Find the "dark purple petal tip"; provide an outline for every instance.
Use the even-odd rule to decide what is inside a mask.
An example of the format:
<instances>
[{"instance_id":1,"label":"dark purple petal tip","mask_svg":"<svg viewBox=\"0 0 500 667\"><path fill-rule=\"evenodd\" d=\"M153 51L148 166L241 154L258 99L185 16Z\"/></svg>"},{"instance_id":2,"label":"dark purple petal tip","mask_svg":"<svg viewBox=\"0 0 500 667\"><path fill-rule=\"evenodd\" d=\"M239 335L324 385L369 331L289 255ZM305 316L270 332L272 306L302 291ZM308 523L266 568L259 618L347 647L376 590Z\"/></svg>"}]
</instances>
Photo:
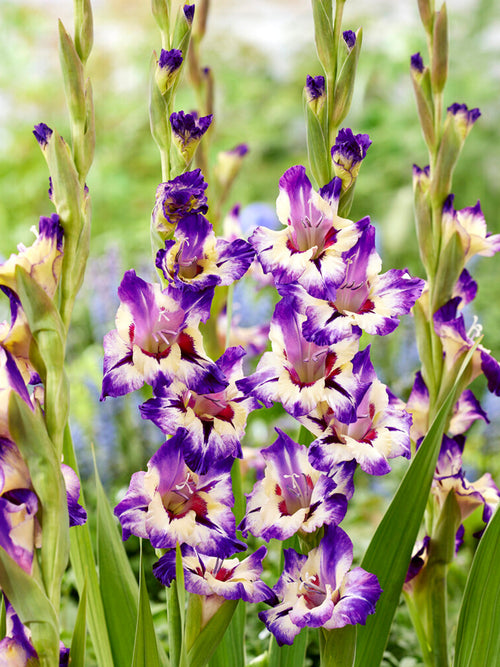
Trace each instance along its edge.
<instances>
[{"instance_id":1,"label":"dark purple petal tip","mask_svg":"<svg viewBox=\"0 0 500 667\"><path fill-rule=\"evenodd\" d=\"M180 111L171 114L170 121L174 134L179 137L183 144L187 144L194 141L200 140L204 133L206 132L212 121L213 115L211 114L200 118L197 113L187 113Z\"/></svg>"},{"instance_id":2,"label":"dark purple petal tip","mask_svg":"<svg viewBox=\"0 0 500 667\"><path fill-rule=\"evenodd\" d=\"M411 69L417 71L421 74L424 70L424 65L423 60L420 53L419 52L414 54L411 57Z\"/></svg>"},{"instance_id":3,"label":"dark purple petal tip","mask_svg":"<svg viewBox=\"0 0 500 667\"><path fill-rule=\"evenodd\" d=\"M350 30L347 30L343 32L343 38L349 50L351 50L354 46L356 42L356 35L354 31Z\"/></svg>"},{"instance_id":4,"label":"dark purple petal tip","mask_svg":"<svg viewBox=\"0 0 500 667\"><path fill-rule=\"evenodd\" d=\"M307 74L306 83L306 92L309 102L317 99L325 94L325 80L324 76L320 75L313 77Z\"/></svg>"},{"instance_id":5,"label":"dark purple petal tip","mask_svg":"<svg viewBox=\"0 0 500 667\"><path fill-rule=\"evenodd\" d=\"M194 18L195 6L194 4L190 5L185 5L183 8L184 13L185 17L189 24L192 24L193 18Z\"/></svg>"},{"instance_id":6,"label":"dark purple petal tip","mask_svg":"<svg viewBox=\"0 0 500 667\"><path fill-rule=\"evenodd\" d=\"M40 123L34 127L33 133L39 144L41 148L44 148L47 144L53 132L54 131L44 123Z\"/></svg>"},{"instance_id":7,"label":"dark purple petal tip","mask_svg":"<svg viewBox=\"0 0 500 667\"><path fill-rule=\"evenodd\" d=\"M447 108L447 112L455 116L459 114L464 116L466 120L467 124L472 125L480 117L481 113L479 108L474 108L469 110L466 104L454 103Z\"/></svg>"},{"instance_id":8,"label":"dark purple petal tip","mask_svg":"<svg viewBox=\"0 0 500 667\"><path fill-rule=\"evenodd\" d=\"M178 49L173 49L169 51L162 49L160 55L158 62L159 67L163 69L167 69L169 73L175 72L181 65L183 61L182 51Z\"/></svg>"},{"instance_id":9,"label":"dark purple petal tip","mask_svg":"<svg viewBox=\"0 0 500 667\"><path fill-rule=\"evenodd\" d=\"M372 142L371 141L368 134L360 134L354 135L350 128L344 128L339 131L334 145L331 150L332 158L336 158L333 156L340 154L346 159L352 160L353 164L361 162L366 155L368 149Z\"/></svg>"}]
</instances>

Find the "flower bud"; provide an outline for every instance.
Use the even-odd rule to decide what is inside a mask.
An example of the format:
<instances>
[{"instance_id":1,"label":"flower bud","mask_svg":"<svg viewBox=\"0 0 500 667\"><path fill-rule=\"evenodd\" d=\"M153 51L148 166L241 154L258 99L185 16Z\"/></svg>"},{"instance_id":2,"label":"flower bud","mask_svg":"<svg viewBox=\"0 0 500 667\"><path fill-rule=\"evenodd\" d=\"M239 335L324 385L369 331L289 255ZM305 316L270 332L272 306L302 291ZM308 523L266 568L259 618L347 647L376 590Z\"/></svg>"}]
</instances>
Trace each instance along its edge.
<instances>
[{"instance_id":1,"label":"flower bud","mask_svg":"<svg viewBox=\"0 0 500 667\"><path fill-rule=\"evenodd\" d=\"M345 31L343 34L344 42L347 48L348 53L346 58L341 67L335 87L333 107L332 123L337 128L346 116L350 108L351 103L358 60L362 42L362 30L361 28L355 33L352 31Z\"/></svg>"},{"instance_id":2,"label":"flower bud","mask_svg":"<svg viewBox=\"0 0 500 667\"><path fill-rule=\"evenodd\" d=\"M466 105L454 104L447 108L448 113L444 124L443 135L439 146L436 163L435 176L433 180L433 195L442 203L449 192L451 188L451 181L453 172L466 138L472 126L480 115L480 112L478 108L468 110Z\"/></svg>"},{"instance_id":3,"label":"flower bud","mask_svg":"<svg viewBox=\"0 0 500 667\"><path fill-rule=\"evenodd\" d=\"M152 0L151 4L152 10L153 15L158 26L161 31L168 31L168 24L169 8L170 2L167 0Z\"/></svg>"},{"instance_id":4,"label":"flower bud","mask_svg":"<svg viewBox=\"0 0 500 667\"><path fill-rule=\"evenodd\" d=\"M93 45L93 28L92 9L90 0L78 0L74 3L75 11L75 48L82 62L85 63L89 56Z\"/></svg>"},{"instance_id":5,"label":"flower bud","mask_svg":"<svg viewBox=\"0 0 500 667\"><path fill-rule=\"evenodd\" d=\"M447 77L448 61L448 48L447 17L446 6L444 2L442 8L436 15L433 33L432 52L431 77L432 86L434 91L440 93L443 89L445 85Z\"/></svg>"},{"instance_id":6,"label":"flower bud","mask_svg":"<svg viewBox=\"0 0 500 667\"><path fill-rule=\"evenodd\" d=\"M326 99L325 80L324 76L321 75L314 77L307 75L306 82L304 89L306 100L312 111L317 115L321 113Z\"/></svg>"},{"instance_id":7,"label":"flower bud","mask_svg":"<svg viewBox=\"0 0 500 667\"><path fill-rule=\"evenodd\" d=\"M173 85L177 81L181 66L183 62L183 58L181 50L177 49L173 49L169 51L162 49L157 64L155 72L155 79L161 94L164 95Z\"/></svg>"},{"instance_id":8,"label":"flower bud","mask_svg":"<svg viewBox=\"0 0 500 667\"><path fill-rule=\"evenodd\" d=\"M355 33L351 30L347 30L343 32L343 36L344 42L349 52L352 50L356 42L356 33Z\"/></svg>"},{"instance_id":9,"label":"flower bud","mask_svg":"<svg viewBox=\"0 0 500 667\"><path fill-rule=\"evenodd\" d=\"M194 15L195 5L185 5L179 8L174 27L172 41L173 48L181 50L184 57L186 57L190 39Z\"/></svg>"},{"instance_id":10,"label":"flower bud","mask_svg":"<svg viewBox=\"0 0 500 667\"><path fill-rule=\"evenodd\" d=\"M53 130L44 123L40 123L34 127L33 133L42 151L45 151L49 141L53 134Z\"/></svg>"},{"instance_id":11,"label":"flower bud","mask_svg":"<svg viewBox=\"0 0 500 667\"><path fill-rule=\"evenodd\" d=\"M319 59L326 73L334 73L336 66L336 53L333 47L334 43L333 24L332 0L312 0L313 16L314 20L316 48Z\"/></svg>"},{"instance_id":12,"label":"flower bud","mask_svg":"<svg viewBox=\"0 0 500 667\"><path fill-rule=\"evenodd\" d=\"M417 165L413 165L414 208L415 209L416 225L421 259L429 275L432 275L433 265L435 258L432 227L432 214L429 194L430 182L430 169L428 165L424 169L420 169Z\"/></svg>"},{"instance_id":13,"label":"flower bud","mask_svg":"<svg viewBox=\"0 0 500 667\"><path fill-rule=\"evenodd\" d=\"M362 161L365 157L368 149L372 142L367 134L360 134L354 135L350 128L340 130L337 136L335 145L331 148L331 154L334 166L334 172L337 177L341 178L342 182L342 190L344 191L351 187L357 178Z\"/></svg>"},{"instance_id":14,"label":"flower bud","mask_svg":"<svg viewBox=\"0 0 500 667\"><path fill-rule=\"evenodd\" d=\"M240 144L231 150L218 153L217 158L217 162L215 168L215 175L223 190L227 190L231 185L239 171L244 157L248 152L248 146L245 144Z\"/></svg>"},{"instance_id":15,"label":"flower bud","mask_svg":"<svg viewBox=\"0 0 500 667\"><path fill-rule=\"evenodd\" d=\"M196 112L186 114L182 111L179 112L174 112L170 117L173 141L178 150L180 155L186 166L190 164L195 151L203 136L208 129L212 121L213 116L211 114L200 118Z\"/></svg>"},{"instance_id":16,"label":"flower bud","mask_svg":"<svg viewBox=\"0 0 500 667\"><path fill-rule=\"evenodd\" d=\"M435 143L434 118L434 105L431 87L430 73L429 68L425 67L420 52L411 56L411 76L416 98L418 114L424 138L428 147L432 149Z\"/></svg>"},{"instance_id":17,"label":"flower bud","mask_svg":"<svg viewBox=\"0 0 500 667\"><path fill-rule=\"evenodd\" d=\"M421 20L426 32L430 34L432 29L433 17L433 12L431 4L431 0L418 0L418 6Z\"/></svg>"}]
</instances>

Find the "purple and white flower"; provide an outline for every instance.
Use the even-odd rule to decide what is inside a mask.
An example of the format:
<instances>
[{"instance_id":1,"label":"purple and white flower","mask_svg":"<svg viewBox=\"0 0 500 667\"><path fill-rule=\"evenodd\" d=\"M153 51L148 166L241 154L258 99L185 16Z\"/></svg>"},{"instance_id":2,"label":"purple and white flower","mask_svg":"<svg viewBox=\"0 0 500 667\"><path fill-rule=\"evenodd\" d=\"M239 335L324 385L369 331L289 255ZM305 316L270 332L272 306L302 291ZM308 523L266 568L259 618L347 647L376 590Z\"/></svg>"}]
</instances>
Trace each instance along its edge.
<instances>
[{"instance_id":1,"label":"purple and white flower","mask_svg":"<svg viewBox=\"0 0 500 667\"><path fill-rule=\"evenodd\" d=\"M474 344L474 337L480 333L481 329L476 320L470 329L466 332L463 314L457 314L460 297L454 297L434 313L434 328L441 341L443 348L445 364L449 370L455 368L462 358ZM500 397L500 365L482 345L478 345L473 355L466 378L467 385L482 373L487 377L489 391Z\"/></svg>"},{"instance_id":2,"label":"purple and white flower","mask_svg":"<svg viewBox=\"0 0 500 667\"><path fill-rule=\"evenodd\" d=\"M114 513L120 519L124 541L132 534L145 539L149 539L153 547L163 549L175 547L177 542L197 548L211 556L227 557L236 551L245 549L246 545L236 539L234 514L230 510L235 501L232 494L230 472L232 459L214 464L206 475L199 475L190 470L184 461L183 450L186 433L185 429L180 428L174 437L164 443L149 462L147 472L137 472L132 475L130 486L123 500L116 506Z\"/></svg>"},{"instance_id":3,"label":"purple and white flower","mask_svg":"<svg viewBox=\"0 0 500 667\"><path fill-rule=\"evenodd\" d=\"M24 380L12 354L2 346L0 346L0 437L9 437L9 427L8 410L10 394L14 391L33 409L33 405Z\"/></svg>"},{"instance_id":4,"label":"purple and white flower","mask_svg":"<svg viewBox=\"0 0 500 667\"><path fill-rule=\"evenodd\" d=\"M184 575L185 589L191 593L203 596L201 628L203 628L224 602L226 600L236 600L241 599L246 602L255 603L276 599L273 592L261 579L263 566L262 562L267 553L266 546L261 546L252 554L241 561L236 558L224 558L203 555L195 549L188 546L182 546L182 560ZM160 558L153 567L153 573L165 586L169 586L176 575L176 550L170 550Z\"/></svg>"},{"instance_id":5,"label":"purple and white flower","mask_svg":"<svg viewBox=\"0 0 500 667\"><path fill-rule=\"evenodd\" d=\"M367 223L366 219L354 223L337 215L341 184L340 179L335 179L318 191L314 191L303 166L296 166L287 170L280 180L280 193L276 203L278 217L281 223L287 225L285 229L276 231L263 227L257 227L250 239L265 273L271 272L277 284L300 283L312 297L324 298L325 290L334 289L342 283L345 273L345 265L342 255L355 244L363 228Z\"/></svg>"},{"instance_id":6,"label":"purple and white flower","mask_svg":"<svg viewBox=\"0 0 500 667\"><path fill-rule=\"evenodd\" d=\"M80 481L75 471L69 466L65 464L61 464L61 471L64 479L66 490L68 508L69 522L70 527L78 525L84 525L87 519L87 512L78 502L80 491Z\"/></svg>"},{"instance_id":7,"label":"purple and white flower","mask_svg":"<svg viewBox=\"0 0 500 667\"><path fill-rule=\"evenodd\" d=\"M30 347L33 343L33 339L24 310L16 293L9 288L1 285L0 289L8 296L10 304L11 318L10 323L6 321L0 322L0 343L1 347L10 353L14 359L25 383L32 381L38 380L38 375L30 359Z\"/></svg>"},{"instance_id":8,"label":"purple and white flower","mask_svg":"<svg viewBox=\"0 0 500 667\"><path fill-rule=\"evenodd\" d=\"M290 296L294 301L294 308L307 316L302 328L305 339L320 345L332 345L351 333L356 326L372 335L388 335L398 326L400 316L408 313L423 291L425 281L410 276L407 270L392 269L380 275L381 260L375 248L375 228L369 224L364 230L356 245L343 256L346 266L345 276L341 285L325 294L323 299L314 298L298 285L278 286L278 291L284 296Z\"/></svg>"},{"instance_id":9,"label":"purple and white flower","mask_svg":"<svg viewBox=\"0 0 500 667\"><path fill-rule=\"evenodd\" d=\"M6 635L0 642L0 663L1 667L38 667L39 663L39 657L32 644L31 637L31 631L27 627L23 625L10 602L4 594L5 607ZM60 642L59 667L66 667L69 663L69 648L66 648L62 642Z\"/></svg>"},{"instance_id":10,"label":"purple and white flower","mask_svg":"<svg viewBox=\"0 0 500 667\"><path fill-rule=\"evenodd\" d=\"M17 293L18 291L15 275L15 270L18 265L25 269L30 276L43 288L50 298L54 296L57 286L62 266L63 252L63 230L57 214L53 214L49 217L41 217L39 221L39 227L34 243L28 248L20 243L18 247L19 254L12 254L7 261L0 265L0 285L4 285Z\"/></svg>"},{"instance_id":11,"label":"purple and white flower","mask_svg":"<svg viewBox=\"0 0 500 667\"><path fill-rule=\"evenodd\" d=\"M429 392L420 372L416 373L414 384L407 403L407 409L412 416L412 425L410 431L410 437L415 443L419 444L428 431L429 425ZM452 436L463 434L478 418L490 423L487 415L475 397L472 391L467 389L463 391L453 408L448 425L447 432Z\"/></svg>"},{"instance_id":12,"label":"purple and white flower","mask_svg":"<svg viewBox=\"0 0 500 667\"><path fill-rule=\"evenodd\" d=\"M199 168L195 170L186 172L169 181L160 184L157 188L154 208L152 214L152 225L158 232L167 234L173 231L180 220L186 215L199 213L203 214L208 211L207 198L205 192L207 185Z\"/></svg>"},{"instance_id":13,"label":"purple and white flower","mask_svg":"<svg viewBox=\"0 0 500 667\"><path fill-rule=\"evenodd\" d=\"M31 480L27 466L16 445L7 438L0 437L0 548L4 549L18 564L26 572L31 573L34 551L35 547L40 545L40 528L36 516L38 509L38 499L31 486Z\"/></svg>"},{"instance_id":14,"label":"purple and white flower","mask_svg":"<svg viewBox=\"0 0 500 667\"><path fill-rule=\"evenodd\" d=\"M450 194L447 198L443 207L442 223L443 229L443 241L446 243L448 239L452 236L454 232L458 232L461 242L464 254L464 264L472 257L477 254L490 257L500 250L500 234L488 234L485 219L479 201L473 206L464 208L459 210L455 210L453 205L454 195Z\"/></svg>"},{"instance_id":15,"label":"purple and white flower","mask_svg":"<svg viewBox=\"0 0 500 667\"><path fill-rule=\"evenodd\" d=\"M473 512L478 506L483 506L483 520L486 524L491 517L500 499L500 492L489 473L485 473L481 478L474 482L469 482L465 477L465 472L462 467L462 454L465 442L465 437L461 435L451 438L445 435L442 443L431 490L438 502L439 506L443 505L449 493L454 492L461 514L462 521Z\"/></svg>"},{"instance_id":16,"label":"purple and white flower","mask_svg":"<svg viewBox=\"0 0 500 667\"><path fill-rule=\"evenodd\" d=\"M382 591L376 576L358 567L350 569L353 557L352 542L344 531L337 526L328 526L319 546L305 555L298 554L292 549L285 550L285 569L273 590L280 602L271 609L259 613L259 617L276 638L279 645L292 644L295 637L303 627L322 627L328 630L343 627L350 624L365 624L368 615L375 613L375 606Z\"/></svg>"},{"instance_id":17,"label":"purple and white flower","mask_svg":"<svg viewBox=\"0 0 500 667\"><path fill-rule=\"evenodd\" d=\"M145 382L154 386L171 382L176 378L201 393L221 390L227 385L214 363L206 357L200 332L196 328L200 320L207 317L211 295L192 293L184 294L174 289L161 290L160 285L148 283L135 275L135 271L131 270L126 272L118 290L121 303L116 316L116 329L104 336L104 371L102 396L120 396L140 388Z\"/></svg>"},{"instance_id":18,"label":"purple and white flower","mask_svg":"<svg viewBox=\"0 0 500 667\"><path fill-rule=\"evenodd\" d=\"M408 594L412 593L414 588L415 580L427 562L429 549L430 540L430 536L426 536L421 540L417 541L414 548L403 586L403 591Z\"/></svg>"},{"instance_id":19,"label":"purple and white flower","mask_svg":"<svg viewBox=\"0 0 500 667\"><path fill-rule=\"evenodd\" d=\"M307 448L295 442L277 427L278 438L273 445L260 451L266 462L263 478L256 483L252 492L247 495L247 510L241 526L244 533L249 532L268 541L273 538L281 540L287 539L299 531L303 533L314 533L324 525L339 524L345 516L348 501L354 493L353 478L355 464L342 464L331 468L328 475L322 474L313 468L308 461Z\"/></svg>"},{"instance_id":20,"label":"purple and white flower","mask_svg":"<svg viewBox=\"0 0 500 667\"><path fill-rule=\"evenodd\" d=\"M220 285L229 285L245 275L256 253L248 242L240 238L230 242L216 237L212 226L202 214L188 214L179 221L175 230L175 240L167 240L164 249L159 250L156 257L156 265L162 272L166 280L182 289L203 290Z\"/></svg>"},{"instance_id":21,"label":"purple and white flower","mask_svg":"<svg viewBox=\"0 0 500 667\"><path fill-rule=\"evenodd\" d=\"M248 413L260 406L254 398L244 395L237 389L235 381L243 377L242 361L245 353L241 346L227 349L216 363L221 375L228 382L228 386L218 392L200 394L178 381L174 381L171 385L159 387L154 397L139 407L143 418L151 419L164 433L174 434L180 426L186 429L184 444L184 455L187 463L192 470L204 474L213 463L231 457L241 458L241 440L244 434Z\"/></svg>"},{"instance_id":22,"label":"purple and white flower","mask_svg":"<svg viewBox=\"0 0 500 667\"><path fill-rule=\"evenodd\" d=\"M6 635L0 642L0 665L3 667L36 667L39 663L37 654L31 642L31 634L28 628L22 624L10 602L4 594L6 629Z\"/></svg>"},{"instance_id":23,"label":"purple and white flower","mask_svg":"<svg viewBox=\"0 0 500 667\"><path fill-rule=\"evenodd\" d=\"M328 472L332 467L347 461L355 460L366 473L374 475L383 475L391 470L388 460L400 456L411 458L410 435L411 416L401 407L399 402L377 378L369 357L369 347L362 351L358 353L353 362L355 376L360 377L360 381L368 387L356 409L356 419L350 423L341 422L335 412L323 401L307 416L299 419L310 430L320 436L309 446L309 461L316 469Z\"/></svg>"},{"instance_id":24,"label":"purple and white flower","mask_svg":"<svg viewBox=\"0 0 500 667\"><path fill-rule=\"evenodd\" d=\"M322 346L306 341L302 333L302 327L305 317L293 310L293 305L289 299L283 299L277 304L271 323L269 338L272 344L272 351L264 353L259 362L255 373L244 379L237 381L237 387L245 394L251 393L268 407L274 402L280 402L292 416L299 417L310 413L321 401L325 401L338 415L338 419L346 423L356 419L356 405L366 389L354 375L352 369L352 361L358 349L358 341L356 336L346 337L333 346Z\"/></svg>"}]
</instances>

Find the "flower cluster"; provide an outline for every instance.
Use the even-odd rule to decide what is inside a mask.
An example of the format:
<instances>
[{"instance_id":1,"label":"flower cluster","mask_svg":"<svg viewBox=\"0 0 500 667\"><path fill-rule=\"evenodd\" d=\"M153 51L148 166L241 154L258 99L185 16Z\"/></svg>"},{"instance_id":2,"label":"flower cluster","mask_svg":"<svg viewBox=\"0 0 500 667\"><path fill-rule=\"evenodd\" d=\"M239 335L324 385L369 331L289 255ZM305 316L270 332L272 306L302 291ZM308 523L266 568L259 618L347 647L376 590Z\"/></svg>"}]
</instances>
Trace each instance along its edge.
<instances>
[{"instance_id":1,"label":"flower cluster","mask_svg":"<svg viewBox=\"0 0 500 667\"><path fill-rule=\"evenodd\" d=\"M181 544L186 590L205 597L204 622L223 604L223 599L265 600L274 607L260 616L280 644L291 642L303 626L331 628L365 622L382 591L375 576L357 568L351 569L353 546L347 535L339 527L354 492L353 475L358 464L366 473L380 475L390 471L389 459L399 456L410 457L410 417L403 406L377 378L369 357L370 347L360 349L361 333L385 335L397 328L400 316L408 313L423 290L423 281L400 269L381 273L381 260L375 249L375 231L368 217L354 222L337 214L343 185L339 175L315 192L303 166L291 167L280 179L276 213L284 228L278 231L259 225L248 240L217 238L207 218L206 186L198 169L159 185L153 217L154 228L164 234L164 244L155 257L164 286L147 283L128 270L118 290L121 303L116 318L116 329L105 336L103 396L119 396L149 384L154 396L139 407L143 418L151 420L169 437L149 462L147 471L133 474L128 491L114 510L122 525L124 540L132 534L149 540L154 548L165 550L153 571L167 587L175 576L175 546ZM243 456L241 443L248 413L263 404L267 407L278 402L316 438L308 448L277 428L278 440L260 452L265 463L263 474L247 497L246 513L239 527L244 537L285 540L297 534L308 553L285 552L285 571L272 591L260 581L264 546L241 562L232 555L247 548L236 536L230 473L235 459ZM275 307L268 334L273 349L264 352L253 374L244 377L242 363L245 353L241 347L229 347L215 363L206 354L198 325L207 321L216 288L232 284L246 272L255 256L282 298ZM369 137L342 130L331 155L353 181L370 144Z\"/></svg>"}]
</instances>

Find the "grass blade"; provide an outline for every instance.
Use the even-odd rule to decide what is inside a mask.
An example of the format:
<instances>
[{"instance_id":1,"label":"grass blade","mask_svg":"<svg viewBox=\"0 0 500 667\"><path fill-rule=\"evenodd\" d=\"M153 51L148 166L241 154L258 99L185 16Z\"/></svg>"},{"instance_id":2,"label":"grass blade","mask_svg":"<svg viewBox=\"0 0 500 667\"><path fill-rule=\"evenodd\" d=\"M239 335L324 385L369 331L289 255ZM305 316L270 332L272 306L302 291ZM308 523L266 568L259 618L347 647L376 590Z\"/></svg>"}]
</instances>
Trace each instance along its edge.
<instances>
[{"instance_id":1,"label":"grass blade","mask_svg":"<svg viewBox=\"0 0 500 667\"><path fill-rule=\"evenodd\" d=\"M500 571L498 565L498 555L500 551L500 513L497 509L479 543L469 574L462 603L458 624L454 667L498 667L500 663Z\"/></svg>"}]
</instances>

